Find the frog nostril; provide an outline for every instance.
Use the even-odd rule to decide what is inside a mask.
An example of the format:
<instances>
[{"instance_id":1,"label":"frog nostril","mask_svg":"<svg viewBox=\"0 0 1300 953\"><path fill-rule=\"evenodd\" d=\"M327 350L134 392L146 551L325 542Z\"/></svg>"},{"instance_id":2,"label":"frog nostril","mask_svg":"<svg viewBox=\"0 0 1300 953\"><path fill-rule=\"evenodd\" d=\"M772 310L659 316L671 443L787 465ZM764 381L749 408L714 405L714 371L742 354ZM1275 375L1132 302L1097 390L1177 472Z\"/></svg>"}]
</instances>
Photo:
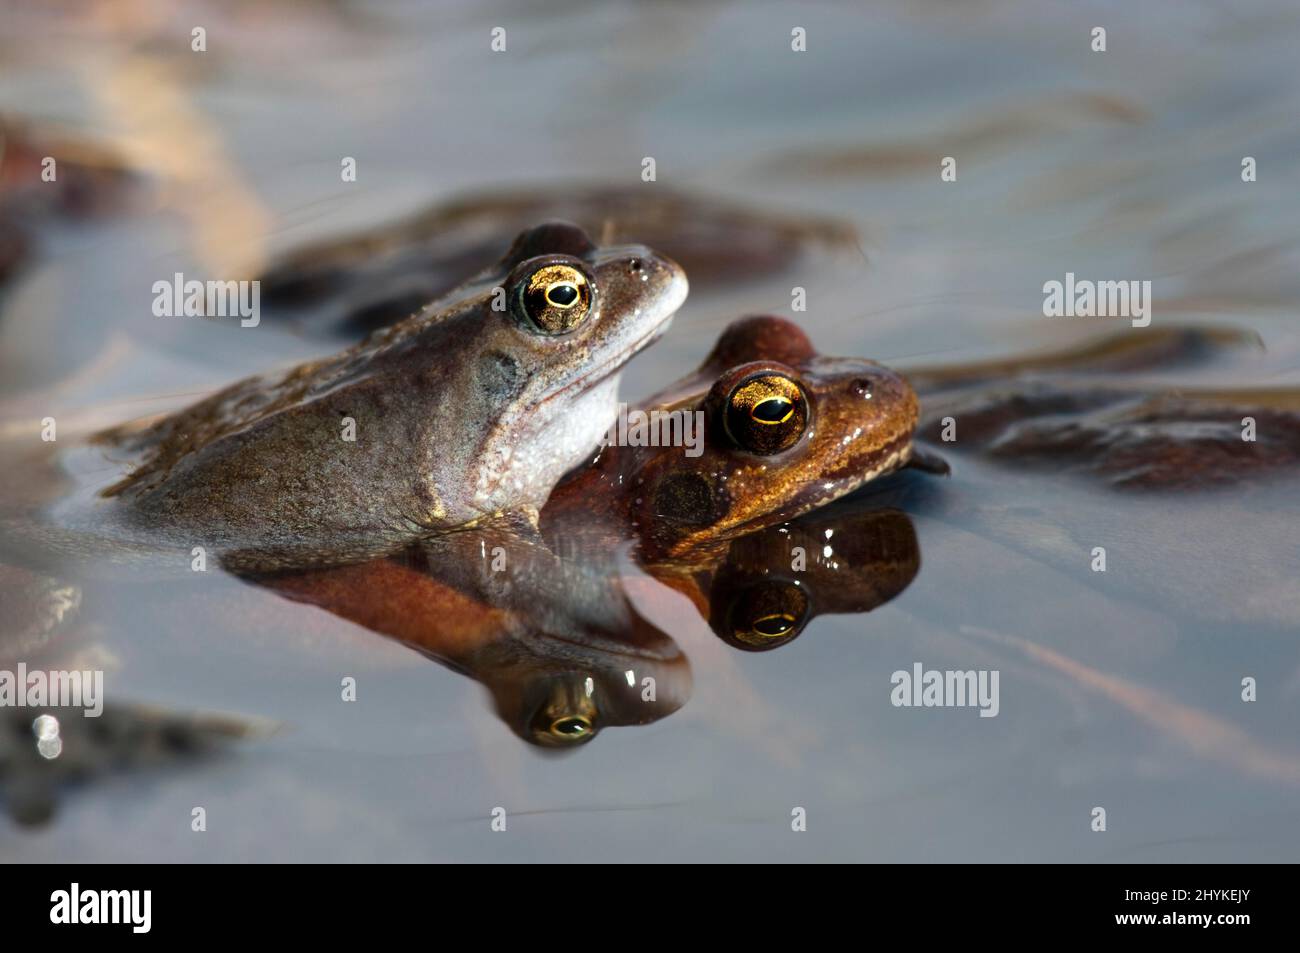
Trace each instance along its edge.
<instances>
[{"instance_id":1,"label":"frog nostril","mask_svg":"<svg viewBox=\"0 0 1300 953\"><path fill-rule=\"evenodd\" d=\"M852 381L851 388L854 393L867 399L872 398L872 381L867 378L859 378Z\"/></svg>"},{"instance_id":2,"label":"frog nostril","mask_svg":"<svg viewBox=\"0 0 1300 953\"><path fill-rule=\"evenodd\" d=\"M628 266L630 271L634 273L640 272L643 268L643 264L641 259L637 257L629 258Z\"/></svg>"}]
</instances>

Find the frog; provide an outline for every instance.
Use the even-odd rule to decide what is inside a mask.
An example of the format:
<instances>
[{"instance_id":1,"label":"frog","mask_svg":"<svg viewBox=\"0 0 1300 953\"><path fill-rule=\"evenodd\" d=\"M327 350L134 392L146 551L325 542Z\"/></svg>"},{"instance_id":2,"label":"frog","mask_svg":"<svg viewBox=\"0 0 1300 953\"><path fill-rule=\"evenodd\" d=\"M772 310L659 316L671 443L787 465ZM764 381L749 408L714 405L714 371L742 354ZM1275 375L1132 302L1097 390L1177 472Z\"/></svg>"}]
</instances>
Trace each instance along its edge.
<instances>
[{"instance_id":1,"label":"frog","mask_svg":"<svg viewBox=\"0 0 1300 953\"><path fill-rule=\"evenodd\" d=\"M649 620L636 604L661 599L667 587L687 594L723 641L751 651L757 643L732 636L748 607L753 572L789 579L791 541L822 533L814 548L821 555L838 512L808 528L789 522L904 467L946 472L944 461L909 443L918 408L906 380L876 362L820 356L794 321L760 314L732 322L699 368L644 402L642 412L687 407L723 414L733 395L754 381L797 404L798 420L772 438L740 419L706 431L701 456L688 457L679 446L603 446L594 459L559 482L536 523L495 524L418 542L402 553L347 567L263 574L250 580L297 601L313 604L407 645L489 687L498 714L518 737L540 747L569 749L588 742L605 726L649 723L678 710L690 692L689 663L669 634ZM902 514L850 514L843 525L860 540L833 564L814 554L802 611L777 638L769 630L766 649L792 640L819 611L866 612L905 589L919 565L914 532ZM742 476L753 497L734 492L712 521L675 521L676 511L644 507L645 488L679 473ZM818 587L823 593L812 608L807 600ZM624 572L624 556L636 560L632 572ZM769 602L776 584L762 588Z\"/></svg>"},{"instance_id":2,"label":"frog","mask_svg":"<svg viewBox=\"0 0 1300 953\"><path fill-rule=\"evenodd\" d=\"M751 315L729 324L697 371L646 400L647 407L662 413L692 413L704 422L702 448L698 454L649 446L604 446L590 464L565 476L542 512L540 527L551 536L583 534L585 527L616 527L621 536L636 537L642 562L666 570L675 561L694 562L725 547L730 540L823 506L903 467L942 476L950 472L945 459L912 439L920 411L916 395L904 375L867 359L823 357L796 323L776 315Z\"/></svg>"},{"instance_id":3,"label":"frog","mask_svg":"<svg viewBox=\"0 0 1300 953\"><path fill-rule=\"evenodd\" d=\"M161 419L132 422L97 432L67 465L70 471L101 473L106 461L126 474L92 493L72 493L50 509L52 523L142 548L205 546L232 568L246 569L360 559L396 549L416 536L453 530L511 512L537 512L562 474L589 454L613 415L620 373L627 360L661 336L687 295L687 278L677 263L639 245L598 247L576 226L554 221L523 231L498 263L453 293L331 357L242 380Z\"/></svg>"},{"instance_id":4,"label":"frog","mask_svg":"<svg viewBox=\"0 0 1300 953\"><path fill-rule=\"evenodd\" d=\"M360 577L338 583L324 600L315 584L298 576L299 596L405 642L488 685L499 715L527 742L550 749L576 750L611 725L645 724L681 709L690 684L684 664L655 668L634 658L651 631L659 657L683 658L668 648L683 636L643 610L663 592L638 588L647 578L687 596L718 640L739 651L764 654L791 644L822 613L866 613L903 593L920 572L920 548L911 513L942 519L953 511L987 534L1091 581L1078 565L1084 542L1076 539L1068 553L1052 552L1069 517L1027 521L1023 500L1008 508L993 494L967 514L961 493L948 493L908 465L879 473L828 505L802 496L802 481L785 482L791 500L767 496L772 513L735 524L720 519L696 536L670 521L645 520L635 504L638 470L692 465L680 447L604 447L594 461L563 479L541 514L548 547L532 554L551 568L494 575L490 567L495 542L465 537L462 555L441 564L428 553L402 565L389 560L367 564ZM928 427L964 402L1011 393L1020 401L1000 401L1010 423L1038 416L1050 426L1053 414L1030 398L1039 386L1055 389L1065 424L1100 389L1130 402L1157 390L1132 375L1203 368L1254 338L1228 329L1169 327L1136 340L1129 335L1107 336L1045 354L903 373L921 392L920 426ZM788 323L771 317L749 324L745 333L728 332L704 366L643 405L700 405L721 376L753 359L808 366L806 338ZM643 575L592 573L601 546L616 548L630 540ZM980 456L999 432L962 413L955 453ZM619 605L596 637L580 625L590 599ZM636 698L646 671L669 690L669 705L637 707ZM1247 397L1252 406L1300 407L1275 393ZM1147 411L1177 435L1178 413L1155 404ZM1008 457L1019 480L1040 480L1027 458ZM1153 586L1142 566L1129 568L1119 585ZM969 607L957 599L938 612L961 622ZM1101 513L1089 511L1083 523L1106 539ZM622 631L630 649L625 656L606 648ZM621 660L637 680L631 686L617 677ZM506 566L519 566L522 556L506 544ZM796 546L808 556L801 570L791 563ZM1186 388L1183 393L1200 406L1208 395ZM1212 613L1204 598L1194 600L1195 613ZM1278 618L1294 618L1293 605L1283 604ZM506 577L512 593L491 595ZM1127 510L1110 521L1121 524L1135 519ZM1008 475L1001 492L1018 497ZM1159 440L1148 447L1163 459ZM828 395L812 390L818 406Z\"/></svg>"}]
</instances>

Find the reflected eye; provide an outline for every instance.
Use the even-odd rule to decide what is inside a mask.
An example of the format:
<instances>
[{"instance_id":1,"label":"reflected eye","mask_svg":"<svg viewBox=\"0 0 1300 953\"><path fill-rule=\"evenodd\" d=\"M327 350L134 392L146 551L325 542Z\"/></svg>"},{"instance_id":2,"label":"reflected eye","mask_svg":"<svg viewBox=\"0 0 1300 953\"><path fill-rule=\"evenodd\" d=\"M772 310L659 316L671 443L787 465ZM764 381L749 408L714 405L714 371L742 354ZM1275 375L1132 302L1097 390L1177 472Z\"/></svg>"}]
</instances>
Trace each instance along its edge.
<instances>
[{"instance_id":1,"label":"reflected eye","mask_svg":"<svg viewBox=\"0 0 1300 953\"><path fill-rule=\"evenodd\" d=\"M570 332L585 320L591 312L592 287L585 274L576 267L561 263L552 263L538 268L522 281L518 293L519 306L527 320L538 330L546 334L558 335Z\"/></svg>"},{"instance_id":2,"label":"reflected eye","mask_svg":"<svg viewBox=\"0 0 1300 953\"><path fill-rule=\"evenodd\" d=\"M526 723L526 730L520 733L527 741L549 748L575 747L587 743L598 734L600 714L591 695L594 687L591 679L581 673L568 673L537 684L529 690L538 692L536 704Z\"/></svg>"},{"instance_id":3,"label":"reflected eye","mask_svg":"<svg viewBox=\"0 0 1300 953\"><path fill-rule=\"evenodd\" d=\"M739 593L733 601L728 618L731 641L742 648L753 650L767 650L784 644L798 635L806 623L809 612L809 600L802 588L794 583L773 582L761 584Z\"/></svg>"},{"instance_id":4,"label":"reflected eye","mask_svg":"<svg viewBox=\"0 0 1300 953\"><path fill-rule=\"evenodd\" d=\"M754 453L766 455L780 452L794 445L805 431L808 421L808 404L800 385L789 377L774 372L750 377L735 387L727 399L725 415L726 431L736 444Z\"/></svg>"},{"instance_id":5,"label":"reflected eye","mask_svg":"<svg viewBox=\"0 0 1300 953\"><path fill-rule=\"evenodd\" d=\"M552 736L565 741L575 741L584 739L592 730L591 722L586 718L579 716L566 716L551 722L550 731Z\"/></svg>"},{"instance_id":6,"label":"reflected eye","mask_svg":"<svg viewBox=\"0 0 1300 953\"><path fill-rule=\"evenodd\" d=\"M537 744L551 748L577 746L584 744L594 738L597 732L593 718L585 714L572 712L560 714L539 712L538 717L533 720L530 740Z\"/></svg>"},{"instance_id":7,"label":"reflected eye","mask_svg":"<svg viewBox=\"0 0 1300 953\"><path fill-rule=\"evenodd\" d=\"M787 612L780 612L770 614L754 620L751 626L751 632L762 638L775 638L787 634L798 621L796 617Z\"/></svg>"}]
</instances>

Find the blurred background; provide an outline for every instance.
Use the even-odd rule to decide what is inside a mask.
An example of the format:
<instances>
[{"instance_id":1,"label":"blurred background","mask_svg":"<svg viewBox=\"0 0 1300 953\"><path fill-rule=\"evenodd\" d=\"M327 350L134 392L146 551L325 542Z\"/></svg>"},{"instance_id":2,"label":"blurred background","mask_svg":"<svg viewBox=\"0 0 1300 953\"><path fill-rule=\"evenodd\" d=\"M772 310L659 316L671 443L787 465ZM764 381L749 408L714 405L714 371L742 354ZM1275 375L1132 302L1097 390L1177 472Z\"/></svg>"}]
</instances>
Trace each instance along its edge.
<instances>
[{"instance_id":1,"label":"blurred background","mask_svg":"<svg viewBox=\"0 0 1300 953\"><path fill-rule=\"evenodd\" d=\"M23 405L123 419L271 365L338 349L303 313L248 329L153 316L153 282L172 277L252 278L301 247L401 220L433 205L502 193L562 196L587 185L680 192L673 214L743 258L765 228L778 233L729 279L702 277L668 335L629 367L625 396L643 397L699 361L728 320L753 311L794 316L823 353L866 356L903 368L1060 346L1127 321L1043 318L1043 282L1064 277L1152 280L1154 324L1214 324L1257 332L1263 349L1198 378L1198 385L1300 384L1299 97L1300 9L1288 2L586 3L121 2L0 3L0 114L8 129L0 179L0 249L10 250L0 302L0 394ZM1253 539L1209 530L1202 498L1123 500L1093 487L1066 492L1047 483L1002 503L1031 509L1015 534L1105 536L1102 526L1141 525L1119 562L1167 576L1108 591L1005 541L972 516L914 513L925 567L907 593L870 615L824 617L781 652L743 656L717 640L683 609L669 628L691 660L695 693L681 712L647 727L619 729L563 759L527 750L490 713L479 686L366 632L227 580L213 583L223 614L177 616L106 590L96 604L94 640L111 663L110 690L157 704L256 713L290 727L235 757L182 774L118 779L72 799L39 831L0 828L5 859L413 860L426 859L1295 860L1300 841L1295 802L1300 675L1294 614L1179 611L1180 593L1193 588L1227 600L1217 567L1240 564ZM920 660L939 668L1003 668L1001 715L894 709L888 702L889 674ZM100 173L95 189L51 203L24 193L18 142L52 141ZM1001 474L969 462L950 483L955 500L996 501ZM1266 602L1296 585L1297 551L1280 540ZM1239 702L1241 676L1275 675L1258 704ZM338 704L338 672L359 677L359 703ZM486 817L496 804L512 812L508 834L491 834ZM1084 669L1037 661L1024 645L1064 653ZM1093 805L1113 805L1106 835L1088 830ZM194 804L207 805L209 833L188 830ZM791 807L808 809L808 833L790 833ZM943 156L957 159L956 182L939 181ZM1244 156L1257 160L1258 181L1242 182ZM807 311L791 312L793 287L806 289ZM793 28L806 29L807 52L791 50ZM492 28L506 29L506 51L491 51ZM356 158L356 182L341 179L343 158ZM642 182L643 158L655 158L656 182ZM1096 26L1106 28L1107 51L1091 50ZM1169 561L1194 548L1203 562Z\"/></svg>"}]
</instances>

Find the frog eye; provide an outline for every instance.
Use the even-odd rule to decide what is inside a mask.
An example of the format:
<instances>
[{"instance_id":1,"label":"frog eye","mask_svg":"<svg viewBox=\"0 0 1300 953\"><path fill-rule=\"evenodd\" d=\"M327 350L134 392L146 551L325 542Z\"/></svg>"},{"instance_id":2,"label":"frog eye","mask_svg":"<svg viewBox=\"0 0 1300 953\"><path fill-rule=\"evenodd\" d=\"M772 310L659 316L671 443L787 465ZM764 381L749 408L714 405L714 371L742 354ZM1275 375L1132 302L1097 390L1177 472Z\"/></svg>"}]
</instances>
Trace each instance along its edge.
<instances>
[{"instance_id":1,"label":"frog eye","mask_svg":"<svg viewBox=\"0 0 1300 953\"><path fill-rule=\"evenodd\" d=\"M743 591L733 600L727 621L729 640L738 647L748 650L763 651L772 649L789 642L801 632L809 617L809 598L797 583L773 581Z\"/></svg>"},{"instance_id":2,"label":"frog eye","mask_svg":"<svg viewBox=\"0 0 1300 953\"><path fill-rule=\"evenodd\" d=\"M517 293L518 306L524 318L535 328L545 334L558 335L571 332L590 315L592 302L592 286L583 272L572 265L552 262L538 267L521 280Z\"/></svg>"},{"instance_id":3,"label":"frog eye","mask_svg":"<svg viewBox=\"0 0 1300 953\"><path fill-rule=\"evenodd\" d=\"M560 677L540 687L543 694L526 723L525 739L535 744L552 748L575 747L590 741L598 733L600 714L592 697L592 679L579 674Z\"/></svg>"},{"instance_id":4,"label":"frog eye","mask_svg":"<svg viewBox=\"0 0 1300 953\"><path fill-rule=\"evenodd\" d=\"M589 719L579 715L570 715L555 719L549 727L549 733L553 738L565 742L583 741L592 731L593 727Z\"/></svg>"},{"instance_id":5,"label":"frog eye","mask_svg":"<svg viewBox=\"0 0 1300 953\"><path fill-rule=\"evenodd\" d=\"M808 425L808 402L800 385L792 377L771 372L752 376L740 382L727 397L724 418L727 433L736 444L751 452L763 455L776 454L791 447L800 439Z\"/></svg>"},{"instance_id":6,"label":"frog eye","mask_svg":"<svg viewBox=\"0 0 1300 953\"><path fill-rule=\"evenodd\" d=\"M534 720L531 732L533 742L548 747L574 747L590 741L597 734L597 728L592 718L585 714L576 712L545 715Z\"/></svg>"}]
</instances>

